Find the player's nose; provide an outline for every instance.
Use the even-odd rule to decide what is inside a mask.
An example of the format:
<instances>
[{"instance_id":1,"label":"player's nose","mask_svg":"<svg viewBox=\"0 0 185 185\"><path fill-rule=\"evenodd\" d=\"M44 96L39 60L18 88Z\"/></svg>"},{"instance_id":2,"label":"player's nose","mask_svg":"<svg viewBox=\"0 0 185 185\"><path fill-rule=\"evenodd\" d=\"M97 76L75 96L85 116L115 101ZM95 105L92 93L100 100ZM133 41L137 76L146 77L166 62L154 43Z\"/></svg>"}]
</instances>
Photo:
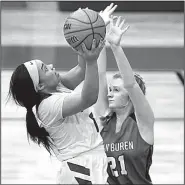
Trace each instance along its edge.
<instances>
[{"instance_id":1,"label":"player's nose","mask_svg":"<svg viewBox=\"0 0 185 185\"><path fill-rule=\"evenodd\" d=\"M55 69L53 68L53 64L51 64L47 65L51 68L49 69L53 69L51 70Z\"/></svg>"},{"instance_id":2,"label":"player's nose","mask_svg":"<svg viewBox=\"0 0 185 185\"><path fill-rule=\"evenodd\" d=\"M109 91L107 95L109 97L107 98L113 97L113 92L111 91Z\"/></svg>"}]
</instances>

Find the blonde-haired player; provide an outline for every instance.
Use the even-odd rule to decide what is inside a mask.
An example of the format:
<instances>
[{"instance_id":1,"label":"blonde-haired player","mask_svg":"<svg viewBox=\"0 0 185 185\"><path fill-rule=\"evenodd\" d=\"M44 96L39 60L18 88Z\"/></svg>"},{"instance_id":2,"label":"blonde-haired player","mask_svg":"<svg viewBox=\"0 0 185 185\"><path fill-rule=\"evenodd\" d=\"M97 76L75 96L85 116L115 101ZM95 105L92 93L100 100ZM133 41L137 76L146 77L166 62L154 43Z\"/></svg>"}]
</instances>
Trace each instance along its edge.
<instances>
[{"instance_id":1,"label":"blonde-haired player","mask_svg":"<svg viewBox=\"0 0 185 185\"><path fill-rule=\"evenodd\" d=\"M100 83L101 83L98 100L94 107L100 107L94 109L94 115L101 128L101 134L103 138L105 150L108 158L108 172L109 176L108 181L109 184L152 184L149 171L152 161L154 138L154 114L145 96L145 84L140 75L134 73L125 54L120 44L122 36L128 28L124 21L120 16L115 23L111 19L110 28L106 38L109 43L114 55L119 71L119 73L114 75L109 81L109 86L107 89L106 70L106 52L105 47L100 54L99 63Z\"/></svg>"}]
</instances>

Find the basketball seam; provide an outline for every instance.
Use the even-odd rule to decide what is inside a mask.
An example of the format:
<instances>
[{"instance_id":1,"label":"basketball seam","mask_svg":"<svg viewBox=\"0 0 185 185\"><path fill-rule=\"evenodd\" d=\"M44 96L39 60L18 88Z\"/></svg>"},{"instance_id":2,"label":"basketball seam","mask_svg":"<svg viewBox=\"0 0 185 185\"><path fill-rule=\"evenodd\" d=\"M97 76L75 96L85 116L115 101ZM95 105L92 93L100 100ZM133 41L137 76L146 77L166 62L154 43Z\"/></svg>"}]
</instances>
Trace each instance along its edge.
<instances>
[{"instance_id":1,"label":"basketball seam","mask_svg":"<svg viewBox=\"0 0 185 185\"><path fill-rule=\"evenodd\" d=\"M69 19L68 17L68 20L71 19L78 21L82 23L88 24L92 24L90 23L89 23L79 20L75 18L70 17Z\"/></svg>"},{"instance_id":2,"label":"basketball seam","mask_svg":"<svg viewBox=\"0 0 185 185\"><path fill-rule=\"evenodd\" d=\"M97 21L98 17L98 15L94 22L90 22L88 23L75 18L71 17L68 18L68 20L71 19L78 21L82 23L88 24L95 23Z\"/></svg>"},{"instance_id":3,"label":"basketball seam","mask_svg":"<svg viewBox=\"0 0 185 185\"><path fill-rule=\"evenodd\" d=\"M97 17L94 22L91 21L92 24L96 22L98 19L98 15L97 13Z\"/></svg>"},{"instance_id":4,"label":"basketball seam","mask_svg":"<svg viewBox=\"0 0 185 185\"><path fill-rule=\"evenodd\" d=\"M88 14L85 10L83 10L89 19L89 20L91 24L92 31L93 35L93 40L94 38L94 31L92 23L90 18Z\"/></svg>"},{"instance_id":5,"label":"basketball seam","mask_svg":"<svg viewBox=\"0 0 185 185\"><path fill-rule=\"evenodd\" d=\"M79 43L75 46L73 47L75 48L79 46L87 37L93 34L92 32L91 34L90 34L87 36ZM96 31L94 34L100 35L101 38L103 38L101 34L100 33L96 33Z\"/></svg>"},{"instance_id":6,"label":"basketball seam","mask_svg":"<svg viewBox=\"0 0 185 185\"><path fill-rule=\"evenodd\" d=\"M91 29L92 28L85 28L87 29L83 29L79 30L66 33L64 33L65 36L72 33L84 31ZM94 29L102 27L104 27L104 25L100 26L94 27Z\"/></svg>"}]
</instances>

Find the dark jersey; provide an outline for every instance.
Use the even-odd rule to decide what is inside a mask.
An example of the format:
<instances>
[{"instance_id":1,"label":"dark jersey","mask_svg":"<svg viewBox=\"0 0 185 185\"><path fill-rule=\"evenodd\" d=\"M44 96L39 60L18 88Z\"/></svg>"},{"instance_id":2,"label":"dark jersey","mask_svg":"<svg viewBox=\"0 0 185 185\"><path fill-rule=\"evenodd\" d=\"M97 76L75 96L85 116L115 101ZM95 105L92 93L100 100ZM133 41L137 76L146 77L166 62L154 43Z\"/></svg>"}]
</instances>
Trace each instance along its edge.
<instances>
[{"instance_id":1,"label":"dark jersey","mask_svg":"<svg viewBox=\"0 0 185 185\"><path fill-rule=\"evenodd\" d=\"M108 181L109 184L152 184L151 179L149 173L149 169L152 162L153 146L144 141L140 135L134 114L131 114L124 122L119 132L115 133L116 125L116 115L114 114L104 127L101 132L102 138L103 136L105 150L108 158L108 172L109 176Z\"/></svg>"}]
</instances>

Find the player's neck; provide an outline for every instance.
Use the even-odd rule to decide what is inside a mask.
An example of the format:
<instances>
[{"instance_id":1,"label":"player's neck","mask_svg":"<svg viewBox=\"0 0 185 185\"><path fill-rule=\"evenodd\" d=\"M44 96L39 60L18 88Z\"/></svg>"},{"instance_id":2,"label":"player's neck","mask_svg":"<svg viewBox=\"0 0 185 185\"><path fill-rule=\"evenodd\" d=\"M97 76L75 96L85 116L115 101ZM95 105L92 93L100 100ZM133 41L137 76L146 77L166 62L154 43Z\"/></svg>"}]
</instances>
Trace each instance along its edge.
<instances>
[{"instance_id":1,"label":"player's neck","mask_svg":"<svg viewBox=\"0 0 185 185\"><path fill-rule=\"evenodd\" d=\"M49 94L57 92L57 90L55 89L46 89L48 88L44 89L40 92L47 94Z\"/></svg>"},{"instance_id":2,"label":"player's neck","mask_svg":"<svg viewBox=\"0 0 185 185\"><path fill-rule=\"evenodd\" d=\"M122 125L126 119L130 114L133 109L132 106L131 102L127 107L121 109L117 109L116 112L116 132L119 132L122 126Z\"/></svg>"}]
</instances>

